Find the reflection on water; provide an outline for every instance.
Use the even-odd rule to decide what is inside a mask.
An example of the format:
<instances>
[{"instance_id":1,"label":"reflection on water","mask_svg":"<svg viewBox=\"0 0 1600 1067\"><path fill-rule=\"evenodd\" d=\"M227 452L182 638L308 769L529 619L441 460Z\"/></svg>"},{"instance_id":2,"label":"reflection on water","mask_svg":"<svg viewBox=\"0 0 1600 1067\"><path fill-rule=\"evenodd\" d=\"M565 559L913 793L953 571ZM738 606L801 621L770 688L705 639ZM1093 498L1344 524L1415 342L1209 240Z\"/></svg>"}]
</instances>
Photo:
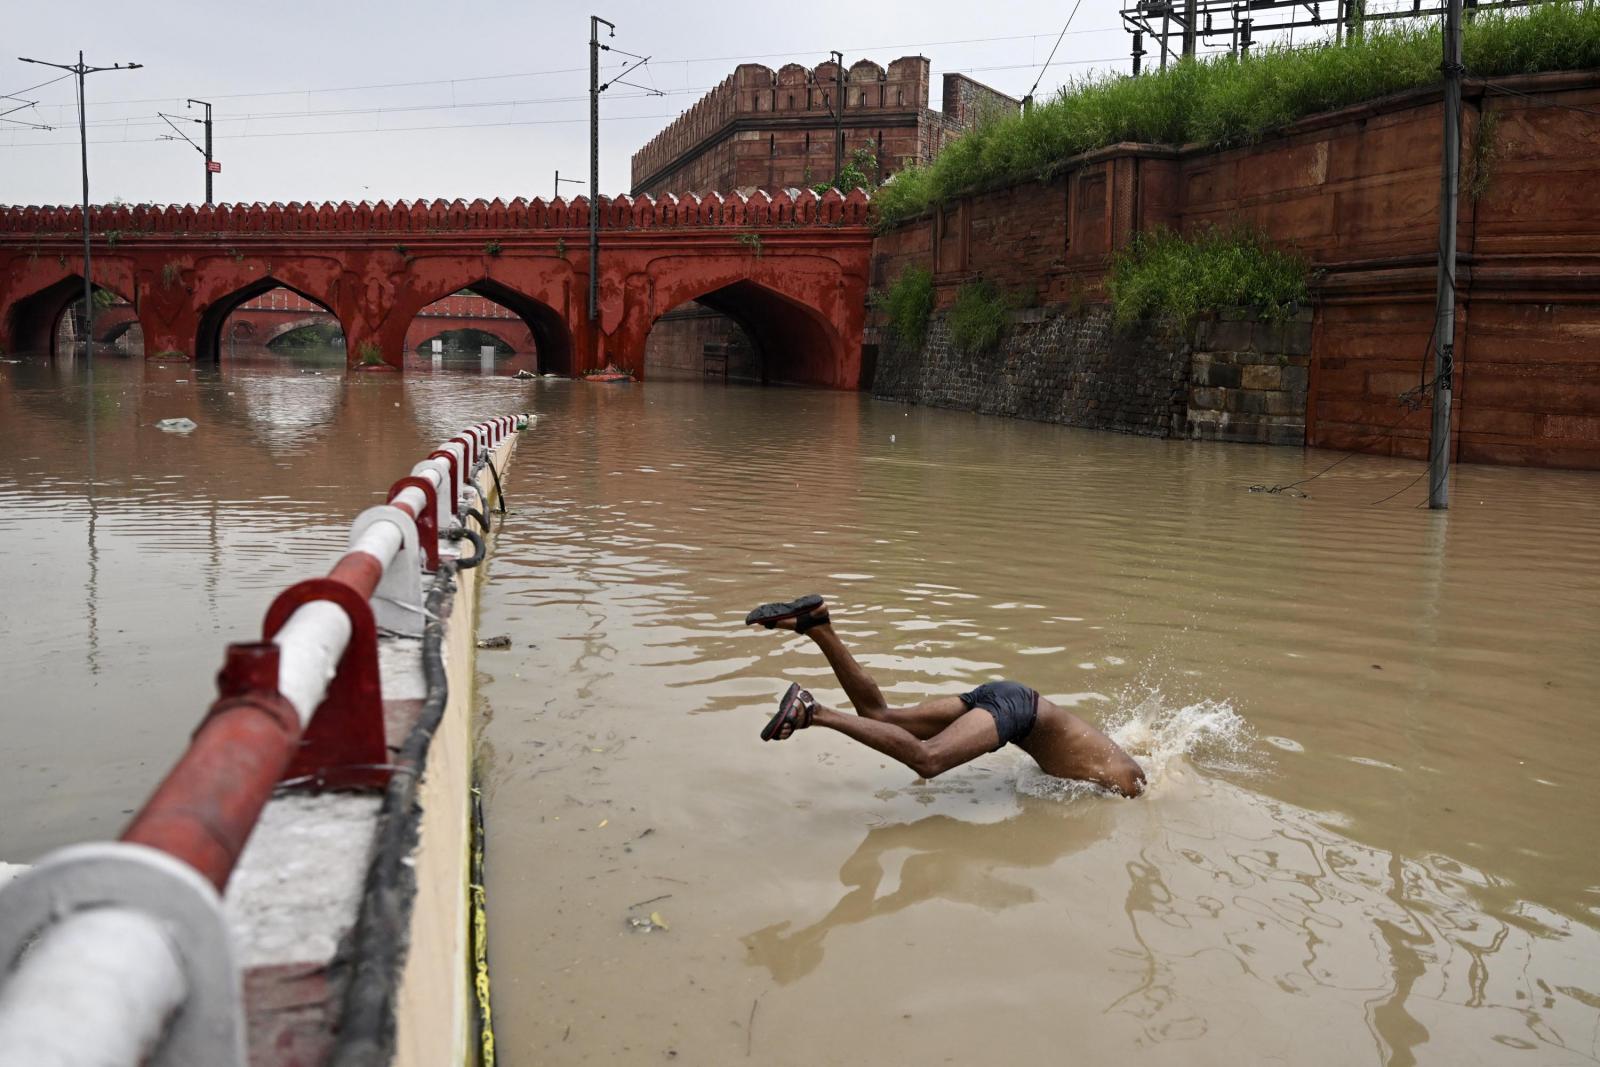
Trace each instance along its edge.
<instances>
[{"instance_id":1,"label":"reflection on water","mask_svg":"<svg viewBox=\"0 0 1600 1067\"><path fill-rule=\"evenodd\" d=\"M1447 517L1376 502L1416 478L1416 464L1359 457L1312 484L1306 501L1247 494L1248 484L1289 482L1327 465L1326 454L1143 440L879 404L854 396L654 384L610 390L583 386L540 392L538 429L520 447L506 526L482 607L484 632L512 635L511 652L481 655L496 994L506 1055L544 1062L1010 1062L1127 1056L1160 1063L1586 1063L1600 1053L1600 865L1594 860L1600 745L1590 723L1600 660L1600 483L1590 474L1461 468ZM1149 796L1123 803L1042 777L1013 751L989 756L930 783L826 730L763 746L756 736L785 680L801 680L831 704L844 697L808 639L741 628L751 604L814 589L830 597L837 626L895 703L959 691L988 678L1017 677L1113 731L1153 772ZM655 911L671 925L648 933L626 921Z\"/></svg>"},{"instance_id":2,"label":"reflection on water","mask_svg":"<svg viewBox=\"0 0 1600 1067\"><path fill-rule=\"evenodd\" d=\"M345 375L342 352L310 351L286 355L240 349L220 366L151 363L108 354L96 357L91 394L82 359L11 356L0 362L0 580L9 600L0 614L0 722L5 732L5 773L0 776L0 859L21 863L66 842L114 835L179 752L214 694L214 676L227 641L256 637L271 596L294 581L320 572L340 553L351 519L445 437L482 418L528 406L529 384L473 375ZM178 417L198 424L189 434L165 433L155 424Z\"/></svg>"},{"instance_id":3,"label":"reflection on water","mask_svg":"<svg viewBox=\"0 0 1600 1067\"><path fill-rule=\"evenodd\" d=\"M1599 741L1591 723L1600 665L1600 484L1592 474L1460 467L1448 516L1375 503L1416 478L1416 464L1358 457L1310 484L1304 501L1244 492L1315 472L1327 455L1125 438L802 391L510 381L471 374L346 375L338 353L289 358L255 353L215 368L98 360L92 395L72 360L0 362L0 579L13 596L0 620L0 709L8 756L0 790L0 859L27 860L55 844L113 833L179 749L208 701L224 642L254 634L271 594L336 557L349 520L439 439L489 414L531 407L540 415L507 484L512 509L485 594L482 627L513 642L480 658L497 1016L507 1062L1015 1062L1127 1056L1154 1063L1591 1063L1600 1055ZM839 629L896 703L1014 676L1112 730L1153 773L1147 798L1117 802L1038 776L1016 752L996 753L929 783L825 730L762 746L756 734L787 678L844 699L809 640L739 626L751 604L816 588L830 597ZM176 416L199 424L184 436L154 426ZM657 912L666 930L628 923Z\"/></svg>"}]
</instances>

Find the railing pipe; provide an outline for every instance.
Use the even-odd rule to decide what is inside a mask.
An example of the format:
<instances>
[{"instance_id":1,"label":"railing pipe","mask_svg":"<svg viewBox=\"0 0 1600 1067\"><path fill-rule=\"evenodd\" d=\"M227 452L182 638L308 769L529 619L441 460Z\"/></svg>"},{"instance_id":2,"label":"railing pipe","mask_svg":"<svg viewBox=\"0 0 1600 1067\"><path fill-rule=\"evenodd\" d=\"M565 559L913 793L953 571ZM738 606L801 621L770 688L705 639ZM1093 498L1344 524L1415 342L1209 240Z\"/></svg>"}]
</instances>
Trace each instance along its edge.
<instances>
[{"instance_id":1,"label":"railing pipe","mask_svg":"<svg viewBox=\"0 0 1600 1067\"><path fill-rule=\"evenodd\" d=\"M182 959L158 918L124 907L103 907L75 912L43 932L0 989L0 1067L79 1067L87 1064L132 1067L145 1063L161 1042L169 1020L188 999L189 990Z\"/></svg>"}]
</instances>

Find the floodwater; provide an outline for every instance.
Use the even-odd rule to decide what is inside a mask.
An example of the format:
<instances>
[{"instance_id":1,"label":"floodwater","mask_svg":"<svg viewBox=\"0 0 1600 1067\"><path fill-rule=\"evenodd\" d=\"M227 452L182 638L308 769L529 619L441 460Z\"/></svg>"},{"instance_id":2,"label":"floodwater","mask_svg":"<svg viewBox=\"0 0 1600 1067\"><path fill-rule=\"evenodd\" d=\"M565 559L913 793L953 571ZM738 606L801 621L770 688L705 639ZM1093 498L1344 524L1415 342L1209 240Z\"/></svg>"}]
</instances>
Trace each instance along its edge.
<instances>
[{"instance_id":1,"label":"floodwater","mask_svg":"<svg viewBox=\"0 0 1600 1067\"><path fill-rule=\"evenodd\" d=\"M508 490L513 506L481 605L481 633L510 635L513 650L479 654L488 809L491 958L499 1050L508 1064L721 1063L1586 1064L1600 1058L1600 565L1600 476L1569 472L1460 467L1448 515L1413 508L1425 492L1417 463L1357 457L1304 486L1306 498L1246 491L1313 475L1338 454L1141 439L873 402L855 395L658 383L609 389L569 385L540 389ZM1014 676L1110 730L1150 771L1151 790L1139 801L1113 800L1042 777L1012 748L929 781L822 728L764 745L757 734L789 679L840 705L845 697L808 639L739 625L753 604L815 590L830 597L837 627L896 704Z\"/></svg>"},{"instance_id":2,"label":"floodwater","mask_svg":"<svg viewBox=\"0 0 1600 1067\"><path fill-rule=\"evenodd\" d=\"M79 364L32 357L0 364L0 717L7 738L0 787L0 859L24 862L61 843L112 836L179 751L210 699L224 643L255 634L271 595L338 556L350 520L440 438L491 413L535 410L507 483L511 506L480 606L482 635L509 634L511 651L479 653L493 988L502 1063L1001 1063L1586 1064L1600 1059L1600 701L1600 475L1458 467L1449 514L1422 511L1418 464L1358 456L1303 486L1308 498L1247 492L1315 474L1338 454L1141 439L879 403L851 394L662 383L616 386L506 380L413 365L407 377L344 375L338 356L242 354L217 369L98 359L92 403ZM897 704L1014 676L1111 730L1150 771L1148 796L1116 801L1039 776L1013 748L928 781L822 728L764 745L757 734L789 678L840 704L844 697L807 639L738 625L753 603L814 590L830 596L837 627ZM154 427L172 416L199 424L186 436Z\"/></svg>"},{"instance_id":3,"label":"floodwater","mask_svg":"<svg viewBox=\"0 0 1600 1067\"><path fill-rule=\"evenodd\" d=\"M343 551L351 520L446 437L492 414L516 412L529 401L526 383L478 376L477 357L459 363L472 373L433 375L427 362L406 375L345 375L343 352L311 350L288 355L243 348L220 368L183 364L159 365L109 353L95 358L92 405L82 357L53 361L43 356L0 356L0 721L0 862L26 862L71 841L113 838L181 751L215 695L215 676L228 641L257 639L270 599L293 582L322 574ZM198 425L188 434L163 432L156 421L184 417Z\"/></svg>"}]
</instances>

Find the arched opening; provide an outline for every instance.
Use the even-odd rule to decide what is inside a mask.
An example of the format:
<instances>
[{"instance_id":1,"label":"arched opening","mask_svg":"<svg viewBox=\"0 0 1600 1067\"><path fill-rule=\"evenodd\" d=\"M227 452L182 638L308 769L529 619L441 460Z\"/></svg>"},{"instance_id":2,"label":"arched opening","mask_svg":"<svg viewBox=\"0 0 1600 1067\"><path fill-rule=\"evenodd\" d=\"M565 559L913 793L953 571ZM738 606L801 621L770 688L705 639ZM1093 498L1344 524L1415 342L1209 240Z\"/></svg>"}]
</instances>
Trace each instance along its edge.
<instances>
[{"instance_id":1,"label":"arched opening","mask_svg":"<svg viewBox=\"0 0 1600 1067\"><path fill-rule=\"evenodd\" d=\"M656 319L645 343L645 376L684 377L768 384L830 384L835 344L820 314L756 282L739 281L686 301Z\"/></svg>"},{"instance_id":2,"label":"arched opening","mask_svg":"<svg viewBox=\"0 0 1600 1067\"><path fill-rule=\"evenodd\" d=\"M13 304L10 313L10 331L18 352L55 356L73 352L82 346L87 326L82 276L71 275ZM143 355L142 331L137 330L137 315L131 302L122 294L97 284L93 288L95 341L121 354Z\"/></svg>"},{"instance_id":3,"label":"arched opening","mask_svg":"<svg viewBox=\"0 0 1600 1067\"><path fill-rule=\"evenodd\" d=\"M514 374L520 371L542 374L571 375L574 345L566 323L553 308L491 279L482 279L432 302L416 315L407 329L405 340L407 359L419 369L457 370L477 373Z\"/></svg>"},{"instance_id":4,"label":"arched opening","mask_svg":"<svg viewBox=\"0 0 1600 1067\"><path fill-rule=\"evenodd\" d=\"M345 360L343 330L336 316L321 302L269 275L211 303L201 315L194 354L197 361L218 362L226 355L230 359L290 355L313 362L342 366Z\"/></svg>"}]
</instances>

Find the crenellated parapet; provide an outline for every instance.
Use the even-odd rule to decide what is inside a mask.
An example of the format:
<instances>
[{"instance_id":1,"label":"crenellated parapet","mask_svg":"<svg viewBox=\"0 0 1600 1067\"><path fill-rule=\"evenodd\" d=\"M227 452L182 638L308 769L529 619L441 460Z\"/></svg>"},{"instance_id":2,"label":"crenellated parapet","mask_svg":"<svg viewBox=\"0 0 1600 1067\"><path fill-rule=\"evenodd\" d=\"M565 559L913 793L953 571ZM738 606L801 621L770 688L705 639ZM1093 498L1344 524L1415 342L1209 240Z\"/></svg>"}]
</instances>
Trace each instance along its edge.
<instances>
[{"instance_id":1,"label":"crenellated parapet","mask_svg":"<svg viewBox=\"0 0 1600 1067\"><path fill-rule=\"evenodd\" d=\"M190 205L103 205L90 207L90 231L120 239L141 234L366 232L439 233L466 231L582 231L589 226L589 199L579 196L570 200L477 200L319 203ZM845 196L832 189L821 196L809 189L782 189L775 193L643 196L602 197L599 202L600 228L607 230L742 228L777 226L861 226L867 223L870 198L860 189ZM84 227L80 207L0 206L0 234L80 233Z\"/></svg>"},{"instance_id":2,"label":"crenellated parapet","mask_svg":"<svg viewBox=\"0 0 1600 1067\"><path fill-rule=\"evenodd\" d=\"M775 70L762 64L744 63L642 147L632 156L632 170L636 186L647 175L654 174L716 135L734 121L751 116L821 122L832 115L840 70L829 60L811 68L791 63ZM887 68L870 60L860 59L845 70L845 112L917 112L928 107L930 67L927 57L906 55L890 63Z\"/></svg>"}]
</instances>

